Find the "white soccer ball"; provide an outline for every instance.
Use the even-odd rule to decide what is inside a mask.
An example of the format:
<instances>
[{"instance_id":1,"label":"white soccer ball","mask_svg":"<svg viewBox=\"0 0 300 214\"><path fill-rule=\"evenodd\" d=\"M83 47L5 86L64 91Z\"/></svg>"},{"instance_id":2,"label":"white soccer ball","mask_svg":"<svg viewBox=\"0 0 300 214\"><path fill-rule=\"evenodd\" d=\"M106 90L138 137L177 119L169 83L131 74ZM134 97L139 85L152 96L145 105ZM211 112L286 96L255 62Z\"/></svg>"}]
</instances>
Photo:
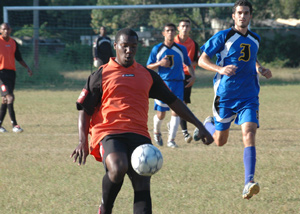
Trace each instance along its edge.
<instances>
[{"instance_id":1,"label":"white soccer ball","mask_svg":"<svg viewBox=\"0 0 300 214\"><path fill-rule=\"evenodd\" d=\"M154 174L160 170L162 166L163 162L163 158L161 153L160 150L151 144L144 144L139 146L133 151L133 152L131 156L131 163L133 168L139 175L146 176L150 176Z\"/></svg>"}]
</instances>

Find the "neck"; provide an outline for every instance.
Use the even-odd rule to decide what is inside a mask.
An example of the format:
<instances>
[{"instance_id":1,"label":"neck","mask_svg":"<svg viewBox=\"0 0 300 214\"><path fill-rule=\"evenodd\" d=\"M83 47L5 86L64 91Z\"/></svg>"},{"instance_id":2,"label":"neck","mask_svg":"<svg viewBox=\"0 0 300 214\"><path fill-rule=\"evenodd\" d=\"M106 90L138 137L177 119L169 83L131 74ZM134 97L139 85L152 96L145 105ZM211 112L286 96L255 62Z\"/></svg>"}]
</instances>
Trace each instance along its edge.
<instances>
[{"instance_id":1,"label":"neck","mask_svg":"<svg viewBox=\"0 0 300 214\"><path fill-rule=\"evenodd\" d=\"M171 47L173 45L174 41L175 40L169 41L168 40L166 41L165 39L164 44L165 45L168 47Z\"/></svg>"},{"instance_id":2,"label":"neck","mask_svg":"<svg viewBox=\"0 0 300 214\"><path fill-rule=\"evenodd\" d=\"M183 43L187 40L189 36L187 35L180 35L179 33L178 37L180 42Z\"/></svg>"},{"instance_id":3,"label":"neck","mask_svg":"<svg viewBox=\"0 0 300 214\"><path fill-rule=\"evenodd\" d=\"M247 33L248 29L248 27L242 28L243 27L239 27L235 25L235 29L241 33L241 34L245 35Z\"/></svg>"}]
</instances>

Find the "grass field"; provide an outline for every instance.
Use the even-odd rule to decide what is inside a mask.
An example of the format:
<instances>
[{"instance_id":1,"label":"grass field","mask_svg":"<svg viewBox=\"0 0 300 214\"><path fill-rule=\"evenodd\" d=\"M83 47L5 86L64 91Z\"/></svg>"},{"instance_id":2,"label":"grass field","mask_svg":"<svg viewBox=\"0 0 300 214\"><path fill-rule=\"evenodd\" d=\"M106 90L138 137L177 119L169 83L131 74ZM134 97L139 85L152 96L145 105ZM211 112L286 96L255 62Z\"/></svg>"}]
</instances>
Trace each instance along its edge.
<instances>
[{"instance_id":1,"label":"grass field","mask_svg":"<svg viewBox=\"0 0 300 214\"><path fill-rule=\"evenodd\" d=\"M243 156L243 148L240 127L233 124L230 134L229 141L224 147L220 148L214 144L206 146L198 142L185 143L179 132L177 137L178 149L170 149L165 146L160 149L164 157L164 164L162 170L152 177L152 201L154 214L273 214L300 214L300 148L299 144L300 132L300 69L272 69L274 78L268 81L262 79L260 99L260 127L257 134L257 156L256 179L261 184L261 192L250 200L241 199L244 181ZM15 92L16 96L15 107L18 122L25 131L19 135L11 132L8 113L3 124L10 132L0 135L0 214L95 214L101 198L101 183L104 170L102 165L89 156L86 165L82 167L73 164L69 156L78 143L77 130L77 112L75 108L75 102L89 72L64 73L66 78L65 87L52 87L48 89L22 89L20 85ZM211 108L213 93L211 84L212 74L201 70L198 74L198 78L192 93L192 104L188 106L202 120L211 113ZM133 191L127 177L121 191L115 203L114 214L132 214ZM149 116L149 130L152 134L153 101L151 100ZM170 115L168 113L164 125L164 141L168 140L166 125ZM189 131L193 131L194 127L189 124Z\"/></svg>"}]
</instances>

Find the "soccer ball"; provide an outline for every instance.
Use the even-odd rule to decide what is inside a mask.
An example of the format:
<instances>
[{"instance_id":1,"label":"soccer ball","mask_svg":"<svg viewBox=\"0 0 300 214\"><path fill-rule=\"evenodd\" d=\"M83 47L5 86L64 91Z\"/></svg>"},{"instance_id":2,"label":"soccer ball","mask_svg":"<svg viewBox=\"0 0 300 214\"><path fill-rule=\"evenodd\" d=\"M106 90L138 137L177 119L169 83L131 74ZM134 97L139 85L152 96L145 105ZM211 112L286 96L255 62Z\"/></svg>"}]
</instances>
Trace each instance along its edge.
<instances>
[{"instance_id":1,"label":"soccer ball","mask_svg":"<svg viewBox=\"0 0 300 214\"><path fill-rule=\"evenodd\" d=\"M138 146L133 152L131 156L131 164L133 168L139 175L146 176L150 176L154 174L160 170L162 166L163 162L163 158L161 153L160 150L151 144L144 144L139 146Z\"/></svg>"}]
</instances>

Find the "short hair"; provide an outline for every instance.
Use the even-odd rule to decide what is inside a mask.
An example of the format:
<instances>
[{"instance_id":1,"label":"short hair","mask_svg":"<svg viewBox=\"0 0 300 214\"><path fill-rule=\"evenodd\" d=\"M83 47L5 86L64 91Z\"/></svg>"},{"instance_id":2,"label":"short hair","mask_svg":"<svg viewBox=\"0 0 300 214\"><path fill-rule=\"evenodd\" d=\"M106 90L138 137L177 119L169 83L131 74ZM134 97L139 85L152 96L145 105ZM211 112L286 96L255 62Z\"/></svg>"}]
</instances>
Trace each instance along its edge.
<instances>
[{"instance_id":1,"label":"short hair","mask_svg":"<svg viewBox=\"0 0 300 214\"><path fill-rule=\"evenodd\" d=\"M11 28L10 24L5 22L0 25L2 27L4 25L5 25L9 28Z\"/></svg>"},{"instance_id":2,"label":"short hair","mask_svg":"<svg viewBox=\"0 0 300 214\"><path fill-rule=\"evenodd\" d=\"M168 23L164 25L163 31L164 31L166 27L173 27L176 31L176 27L175 24L172 23Z\"/></svg>"},{"instance_id":3,"label":"short hair","mask_svg":"<svg viewBox=\"0 0 300 214\"><path fill-rule=\"evenodd\" d=\"M253 9L252 8L252 4L247 0L237 0L234 5L232 9L232 13L235 13L237 7L240 6L248 6L250 10L250 14L252 14Z\"/></svg>"},{"instance_id":4,"label":"short hair","mask_svg":"<svg viewBox=\"0 0 300 214\"><path fill-rule=\"evenodd\" d=\"M120 30L119 30L116 35L115 40L116 44L118 42L121 35L133 36L137 38L138 41L138 36L136 32L133 30L129 28L124 28Z\"/></svg>"},{"instance_id":5,"label":"short hair","mask_svg":"<svg viewBox=\"0 0 300 214\"><path fill-rule=\"evenodd\" d=\"M187 23L191 24L191 21L188 19L181 19L178 23L185 22L189 22Z\"/></svg>"}]
</instances>

